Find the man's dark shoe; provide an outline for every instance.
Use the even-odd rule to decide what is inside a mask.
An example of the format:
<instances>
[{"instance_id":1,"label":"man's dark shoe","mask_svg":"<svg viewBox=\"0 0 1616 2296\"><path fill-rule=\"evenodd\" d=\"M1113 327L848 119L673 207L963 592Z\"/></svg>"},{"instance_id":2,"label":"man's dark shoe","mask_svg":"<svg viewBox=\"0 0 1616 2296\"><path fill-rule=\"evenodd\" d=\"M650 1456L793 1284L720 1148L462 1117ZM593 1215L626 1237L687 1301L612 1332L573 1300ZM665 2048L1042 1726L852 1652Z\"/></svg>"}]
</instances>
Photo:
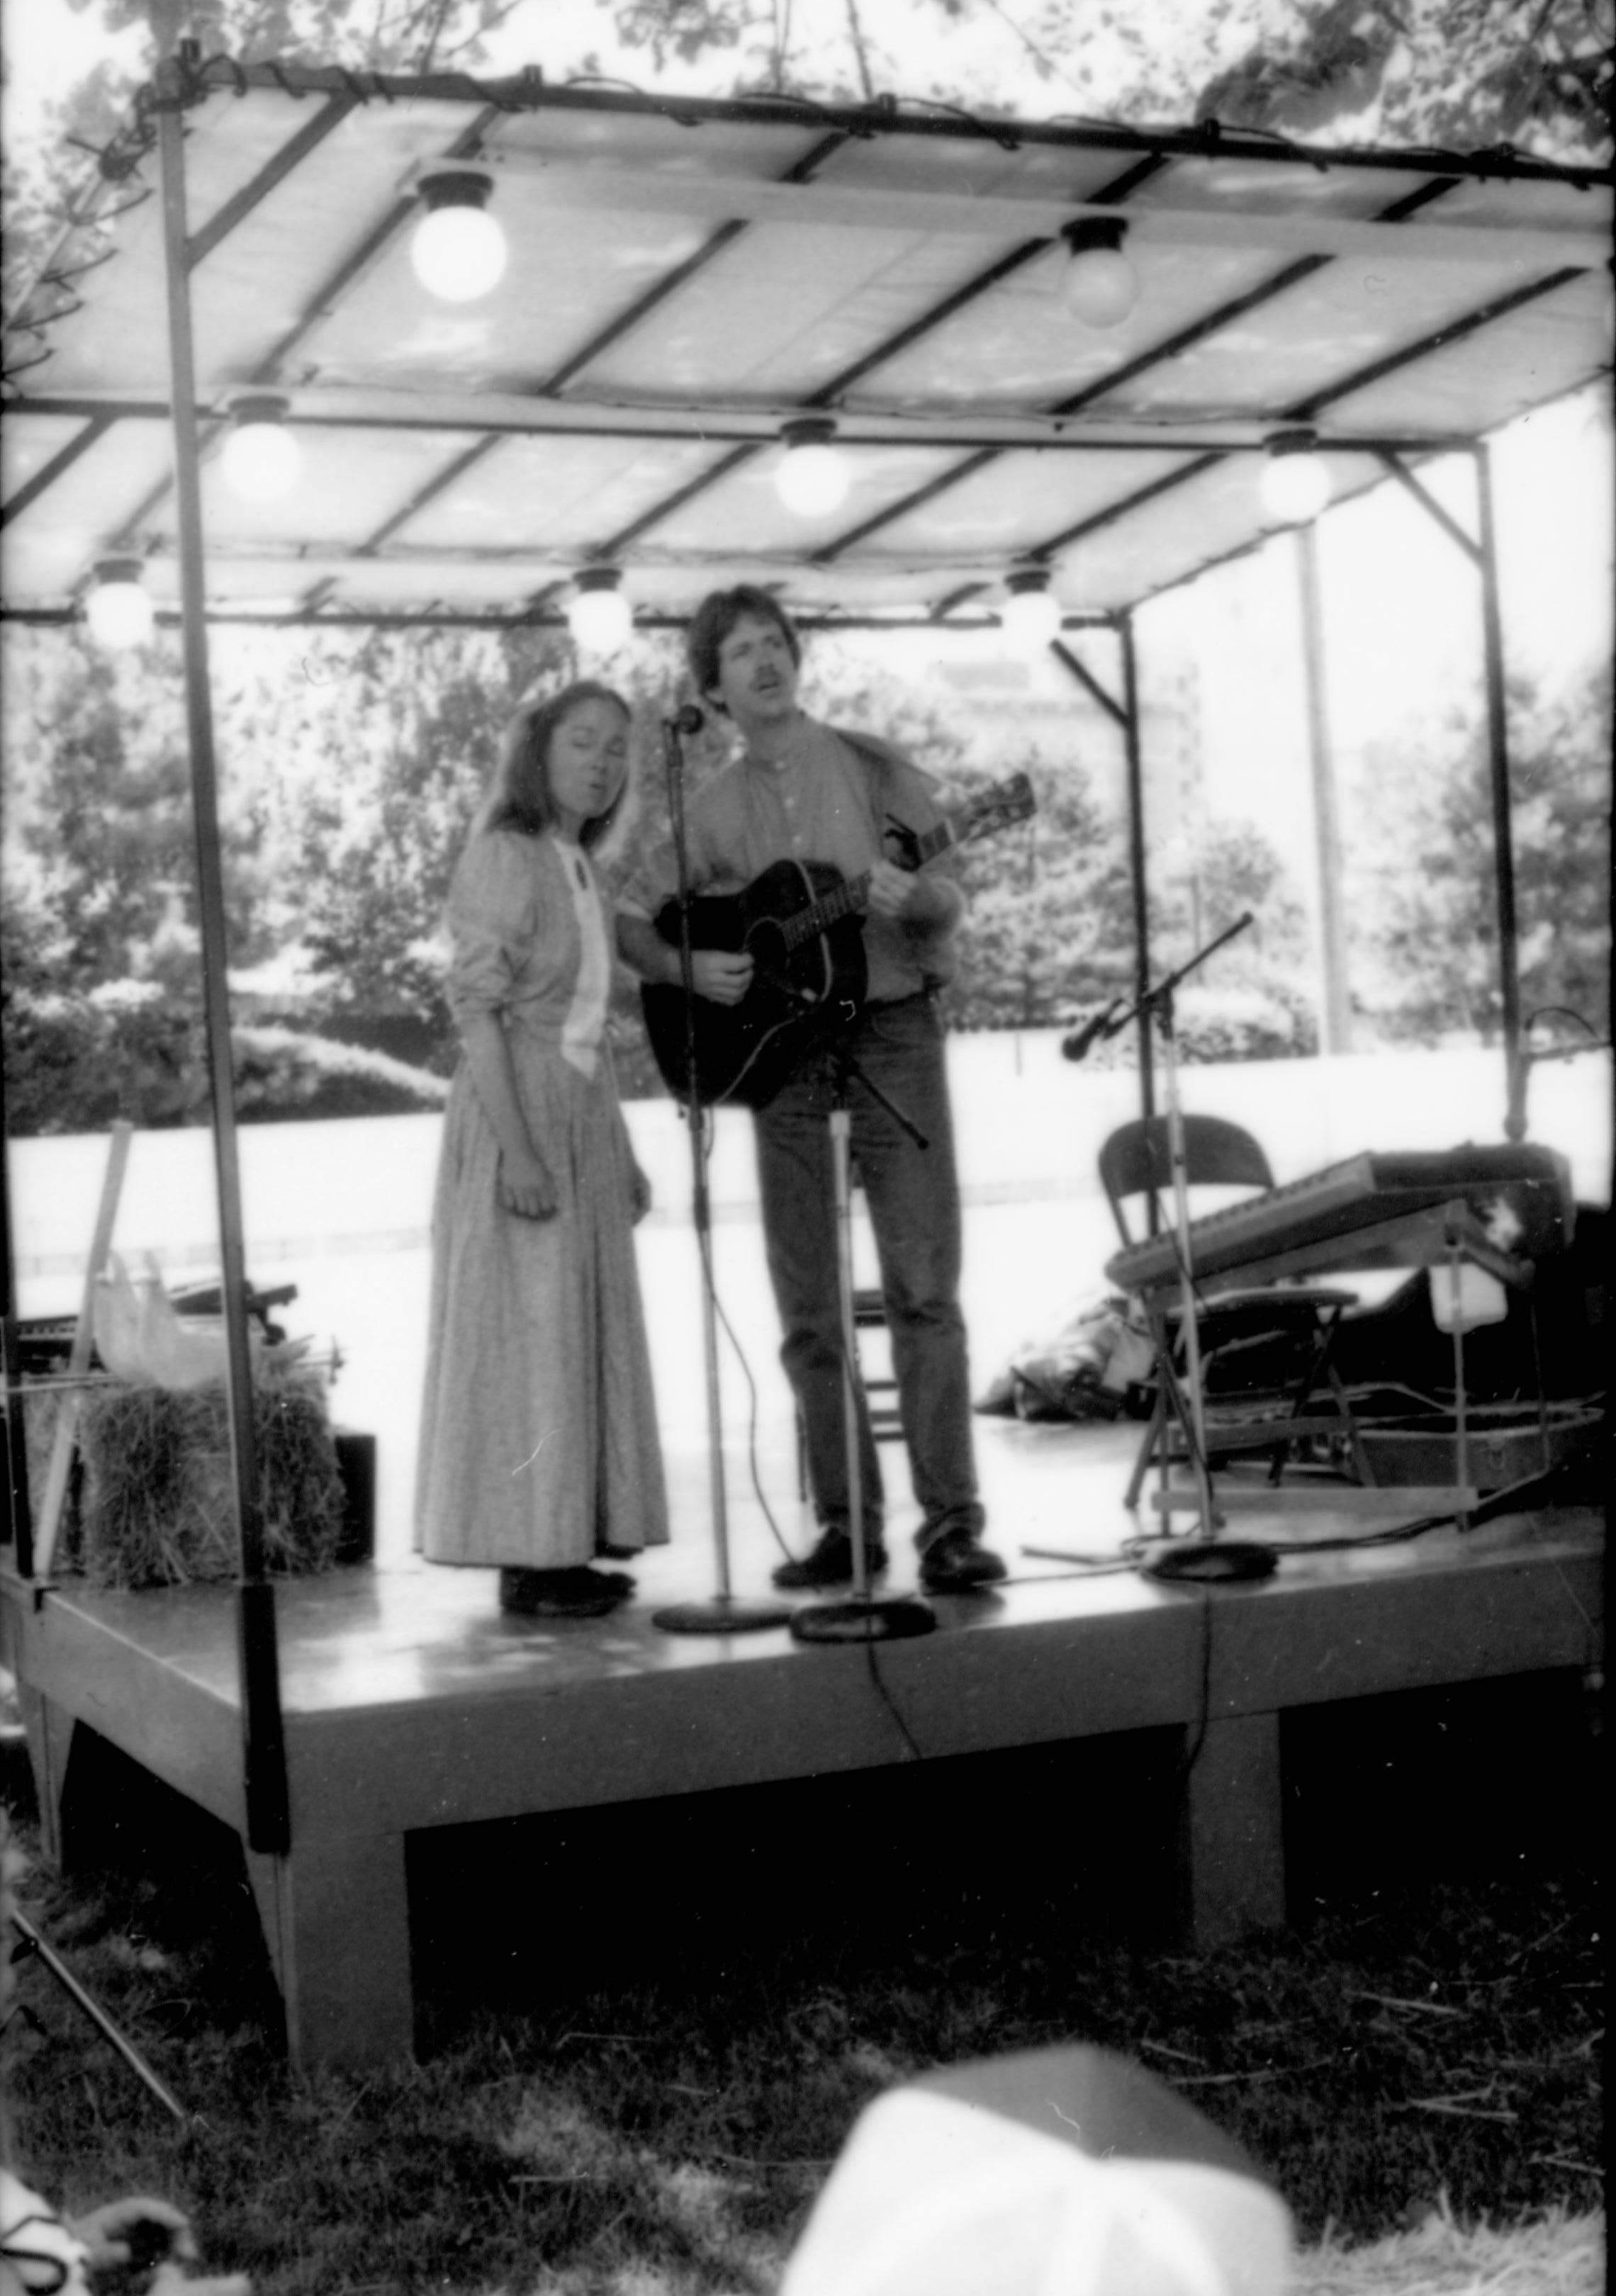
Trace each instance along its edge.
<instances>
[{"instance_id":1,"label":"man's dark shoe","mask_svg":"<svg viewBox=\"0 0 1616 2296\"><path fill-rule=\"evenodd\" d=\"M783 1591L810 1590L852 1584L853 1561L851 1541L844 1531L833 1529L824 1531L815 1546L805 1556L791 1559L775 1569L772 1575L773 1585ZM888 1556L884 1546L872 1542L865 1547L866 1576L871 1578L887 1569Z\"/></svg>"},{"instance_id":2,"label":"man's dark shoe","mask_svg":"<svg viewBox=\"0 0 1616 2296\"><path fill-rule=\"evenodd\" d=\"M1007 1578L1006 1564L963 1529L946 1531L922 1553L919 1573L922 1588L939 1593L969 1591Z\"/></svg>"}]
</instances>

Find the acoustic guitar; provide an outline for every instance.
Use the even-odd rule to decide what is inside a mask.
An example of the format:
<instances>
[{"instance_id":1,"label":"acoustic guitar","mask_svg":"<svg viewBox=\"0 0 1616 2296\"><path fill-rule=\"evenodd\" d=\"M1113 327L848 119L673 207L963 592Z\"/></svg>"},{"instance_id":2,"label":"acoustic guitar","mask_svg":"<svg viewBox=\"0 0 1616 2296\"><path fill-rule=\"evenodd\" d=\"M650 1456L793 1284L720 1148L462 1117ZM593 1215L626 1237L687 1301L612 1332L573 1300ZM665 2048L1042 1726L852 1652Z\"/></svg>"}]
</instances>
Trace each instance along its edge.
<instances>
[{"instance_id":1,"label":"acoustic guitar","mask_svg":"<svg viewBox=\"0 0 1616 2296\"><path fill-rule=\"evenodd\" d=\"M750 954L755 968L745 996L732 1006L699 996L693 998L694 1097L704 1105L730 1102L757 1110L771 1101L818 1035L833 1034L855 1020L865 1004L867 975L860 919L867 906L870 873L849 880L829 864L785 860L771 865L737 895L693 896L689 904L690 947ZM948 848L990 834L1032 816L1037 805L1029 777L1020 772L982 791L931 831L919 834L889 816L888 833L898 848L898 865L914 870ZM683 987L644 982L640 992L649 1041L662 1077L677 1097L690 1100L692 1061ZM657 912L655 928L671 947L680 945L681 904L673 898Z\"/></svg>"}]
</instances>

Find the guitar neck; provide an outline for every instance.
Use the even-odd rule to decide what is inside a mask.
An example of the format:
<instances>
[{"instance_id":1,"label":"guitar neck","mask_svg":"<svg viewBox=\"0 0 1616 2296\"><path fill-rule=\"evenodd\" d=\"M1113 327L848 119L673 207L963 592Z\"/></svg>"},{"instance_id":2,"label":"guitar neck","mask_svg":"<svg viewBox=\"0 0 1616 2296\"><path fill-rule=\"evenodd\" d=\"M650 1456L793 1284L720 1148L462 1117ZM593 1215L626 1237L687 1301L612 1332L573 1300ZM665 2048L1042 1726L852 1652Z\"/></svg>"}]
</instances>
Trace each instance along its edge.
<instances>
[{"instance_id":1,"label":"guitar neck","mask_svg":"<svg viewBox=\"0 0 1616 2296\"><path fill-rule=\"evenodd\" d=\"M794 950L846 917L862 914L867 905L872 873L867 871L857 878L849 879L793 916L783 931L786 948ZM945 820L931 830L915 837L916 869L956 841L956 832L952 824Z\"/></svg>"}]
</instances>

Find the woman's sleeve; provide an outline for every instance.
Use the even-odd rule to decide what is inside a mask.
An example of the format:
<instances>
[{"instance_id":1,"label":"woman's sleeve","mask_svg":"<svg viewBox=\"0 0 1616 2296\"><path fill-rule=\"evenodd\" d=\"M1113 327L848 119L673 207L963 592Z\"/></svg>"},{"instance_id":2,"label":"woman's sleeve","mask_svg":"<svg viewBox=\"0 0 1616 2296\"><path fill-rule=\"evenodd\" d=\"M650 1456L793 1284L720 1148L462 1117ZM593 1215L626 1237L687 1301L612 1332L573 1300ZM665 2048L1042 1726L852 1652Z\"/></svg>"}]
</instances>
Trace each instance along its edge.
<instances>
[{"instance_id":1,"label":"woman's sleeve","mask_svg":"<svg viewBox=\"0 0 1616 2296\"><path fill-rule=\"evenodd\" d=\"M542 927L540 893L529 841L507 832L496 832L475 838L457 863L450 888L447 914L452 948L445 996L457 1024L507 1007L517 972Z\"/></svg>"}]
</instances>

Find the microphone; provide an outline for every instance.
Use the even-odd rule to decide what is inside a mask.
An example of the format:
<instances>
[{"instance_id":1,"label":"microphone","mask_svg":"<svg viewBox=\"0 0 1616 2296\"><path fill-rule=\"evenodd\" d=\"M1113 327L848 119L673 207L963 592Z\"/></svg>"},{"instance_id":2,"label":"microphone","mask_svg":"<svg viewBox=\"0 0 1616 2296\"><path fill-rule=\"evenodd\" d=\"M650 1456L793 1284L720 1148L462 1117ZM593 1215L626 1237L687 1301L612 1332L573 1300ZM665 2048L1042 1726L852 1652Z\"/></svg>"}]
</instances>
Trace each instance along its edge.
<instances>
[{"instance_id":1,"label":"microphone","mask_svg":"<svg viewBox=\"0 0 1616 2296\"><path fill-rule=\"evenodd\" d=\"M671 731L683 737L691 736L701 731L705 722L704 712L693 703L686 703L680 708L675 715L664 720L665 726Z\"/></svg>"},{"instance_id":2,"label":"microphone","mask_svg":"<svg viewBox=\"0 0 1616 2296\"><path fill-rule=\"evenodd\" d=\"M1118 1012L1120 1000L1113 999L1103 1011L1062 1038L1061 1053L1067 1061L1077 1062L1082 1059L1096 1038L1114 1033L1112 1024L1113 1015Z\"/></svg>"}]
</instances>

